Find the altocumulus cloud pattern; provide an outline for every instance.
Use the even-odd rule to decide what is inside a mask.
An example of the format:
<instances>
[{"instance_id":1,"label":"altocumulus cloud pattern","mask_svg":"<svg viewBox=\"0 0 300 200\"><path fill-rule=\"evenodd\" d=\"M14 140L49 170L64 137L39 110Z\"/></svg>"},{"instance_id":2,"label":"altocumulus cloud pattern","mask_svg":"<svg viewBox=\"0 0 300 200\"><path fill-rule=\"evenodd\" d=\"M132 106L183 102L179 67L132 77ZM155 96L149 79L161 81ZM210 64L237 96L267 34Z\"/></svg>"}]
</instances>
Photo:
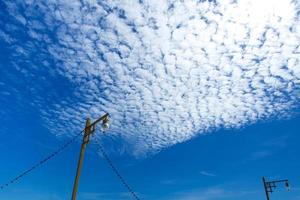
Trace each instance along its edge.
<instances>
[{"instance_id":1,"label":"altocumulus cloud pattern","mask_svg":"<svg viewBox=\"0 0 300 200\"><path fill-rule=\"evenodd\" d=\"M177 143L185 141L197 135L221 128L236 128L262 120L288 115L300 99L300 0L260 0L184 1L170 0L166 1L140 0L119 1L73 0L23 1L4 1L8 13L15 20L15 25L0 32L0 38L15 49L15 59L25 59L35 48L35 58L31 60L32 70L45 69L54 77L63 77L76 86L64 95L68 96L63 100L45 105L39 96L35 101L48 128L55 133L66 133L64 127L68 126L75 130L80 129L88 112L97 117L106 111L111 114L113 121L109 137L123 138L126 143L126 151L138 155L159 150ZM14 33L18 27L26 27L24 41L20 42ZM57 126L57 121L64 122ZM23 70L15 64L16 69Z\"/></svg>"}]
</instances>

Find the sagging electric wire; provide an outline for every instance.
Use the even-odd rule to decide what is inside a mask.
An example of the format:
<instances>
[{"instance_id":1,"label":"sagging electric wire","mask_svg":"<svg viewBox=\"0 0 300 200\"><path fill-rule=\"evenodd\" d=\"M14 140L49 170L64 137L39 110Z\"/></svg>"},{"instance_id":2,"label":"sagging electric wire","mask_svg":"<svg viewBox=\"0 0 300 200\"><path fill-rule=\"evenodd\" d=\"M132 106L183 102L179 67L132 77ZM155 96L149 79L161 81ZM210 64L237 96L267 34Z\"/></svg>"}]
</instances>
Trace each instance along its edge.
<instances>
[{"instance_id":1,"label":"sagging electric wire","mask_svg":"<svg viewBox=\"0 0 300 200\"><path fill-rule=\"evenodd\" d=\"M44 164L51 159L57 155L73 143L74 143L79 136L81 136L84 130L82 130L82 131L73 136L71 139L56 150L44 158L37 162L26 170L25 170L17 176L13 178L4 184L0 185L0 190L2 190L12 184L16 182L20 179L27 175L39 167Z\"/></svg>"},{"instance_id":2,"label":"sagging electric wire","mask_svg":"<svg viewBox=\"0 0 300 200\"><path fill-rule=\"evenodd\" d=\"M129 192L133 198L133 199L140 200L140 199L129 185L128 183L123 176L122 176L113 163L104 149L104 148L97 137L94 137L94 140L95 142L98 146L100 151L110 167L111 167L112 171L116 174L117 177L122 183Z\"/></svg>"}]
</instances>

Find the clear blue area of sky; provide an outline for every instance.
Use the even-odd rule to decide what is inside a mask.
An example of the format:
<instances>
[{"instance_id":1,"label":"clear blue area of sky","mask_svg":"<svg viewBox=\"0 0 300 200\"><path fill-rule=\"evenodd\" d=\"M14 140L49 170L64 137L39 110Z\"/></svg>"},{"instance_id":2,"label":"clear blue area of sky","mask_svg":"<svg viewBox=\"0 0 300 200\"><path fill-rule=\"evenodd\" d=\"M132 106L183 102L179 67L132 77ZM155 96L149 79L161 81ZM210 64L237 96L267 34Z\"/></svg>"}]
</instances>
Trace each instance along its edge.
<instances>
[{"instance_id":1,"label":"clear blue area of sky","mask_svg":"<svg viewBox=\"0 0 300 200\"><path fill-rule=\"evenodd\" d=\"M270 120L234 130L218 130L208 134L196 137L189 141L173 146L147 158L137 158L127 155L112 154L111 158L121 173L141 198L151 200L197 199L204 200L261 200L265 198L261 179L264 175L268 180L279 179L289 179L291 186L291 192L286 192L283 187L279 187L271 196L273 200L300 200L300 161L299 157L300 149L299 143L300 139L299 131L300 119L296 113L291 119L281 120ZM55 137L44 125L38 109L32 103L36 96L44 96L43 103L54 102L67 92L72 85L62 77L56 76L44 76L48 72L41 69L33 69L26 61L16 62L23 71L18 71L11 63L13 50L5 42L0 40L0 115L1 119L0 128L0 184L4 183L47 155L69 139L65 137ZM78 141L50 161L16 183L0 191L0 199L7 200L51 200L70 199L80 146L80 139ZM81 177L78 200L101 200L131 199L126 190L104 160L97 153L96 147L92 140L87 151ZM5 27L9 20L1 10L1 27ZM47 80L39 79L35 76L24 76L24 70L47 78ZM34 59L35 52L28 56L35 62L40 62ZM21 42L27 40L19 31Z\"/></svg>"}]
</instances>

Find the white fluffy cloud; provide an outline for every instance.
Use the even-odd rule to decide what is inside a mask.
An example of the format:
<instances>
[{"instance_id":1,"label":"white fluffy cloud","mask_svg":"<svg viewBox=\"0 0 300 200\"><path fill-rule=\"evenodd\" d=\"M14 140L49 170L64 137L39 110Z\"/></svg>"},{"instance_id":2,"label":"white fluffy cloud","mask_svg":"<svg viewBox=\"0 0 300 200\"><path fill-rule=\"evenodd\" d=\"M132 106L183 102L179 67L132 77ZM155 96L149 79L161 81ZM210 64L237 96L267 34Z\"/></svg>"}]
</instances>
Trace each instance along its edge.
<instances>
[{"instance_id":1,"label":"white fluffy cloud","mask_svg":"<svg viewBox=\"0 0 300 200\"><path fill-rule=\"evenodd\" d=\"M136 154L158 150L218 128L234 128L279 115L286 115L296 104L299 99L300 69L300 42L299 1L281 0L236 0L214 1L134 1L96 1L92 0L76 1L52 0L45 3L38 3L37 6L43 17L42 22L35 21L28 17L34 15L34 5L28 1L24 7L28 8L24 15L13 12L19 22L28 26L28 33L34 40L47 43L47 51L58 63L55 72L68 78L75 85L74 92L78 99L71 104L67 101L48 106L49 110L41 111L50 129L62 131L66 125L78 129L88 112L94 117L101 115L105 111L111 113L112 121L110 135L121 137L130 144L129 150ZM47 28L55 33L55 40L50 40L43 30ZM58 120L65 122L57 128Z\"/></svg>"}]
</instances>

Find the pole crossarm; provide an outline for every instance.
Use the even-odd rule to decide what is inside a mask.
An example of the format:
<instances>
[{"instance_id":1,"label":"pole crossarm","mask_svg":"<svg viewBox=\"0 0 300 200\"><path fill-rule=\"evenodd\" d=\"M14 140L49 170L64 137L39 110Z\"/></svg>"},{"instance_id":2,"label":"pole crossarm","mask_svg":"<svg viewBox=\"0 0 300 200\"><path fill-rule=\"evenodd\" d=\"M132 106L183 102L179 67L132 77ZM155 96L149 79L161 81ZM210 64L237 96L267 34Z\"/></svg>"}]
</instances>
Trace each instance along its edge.
<instances>
[{"instance_id":1,"label":"pole crossarm","mask_svg":"<svg viewBox=\"0 0 300 200\"><path fill-rule=\"evenodd\" d=\"M108 120L109 114L107 113L105 114L96 120L87 127L87 128L92 127L93 127L93 132L95 129L94 130L95 126L95 125L101 121Z\"/></svg>"},{"instance_id":2,"label":"pole crossarm","mask_svg":"<svg viewBox=\"0 0 300 200\"><path fill-rule=\"evenodd\" d=\"M288 182L287 178L286 180L281 180L269 181L266 183L275 183L284 182Z\"/></svg>"}]
</instances>

